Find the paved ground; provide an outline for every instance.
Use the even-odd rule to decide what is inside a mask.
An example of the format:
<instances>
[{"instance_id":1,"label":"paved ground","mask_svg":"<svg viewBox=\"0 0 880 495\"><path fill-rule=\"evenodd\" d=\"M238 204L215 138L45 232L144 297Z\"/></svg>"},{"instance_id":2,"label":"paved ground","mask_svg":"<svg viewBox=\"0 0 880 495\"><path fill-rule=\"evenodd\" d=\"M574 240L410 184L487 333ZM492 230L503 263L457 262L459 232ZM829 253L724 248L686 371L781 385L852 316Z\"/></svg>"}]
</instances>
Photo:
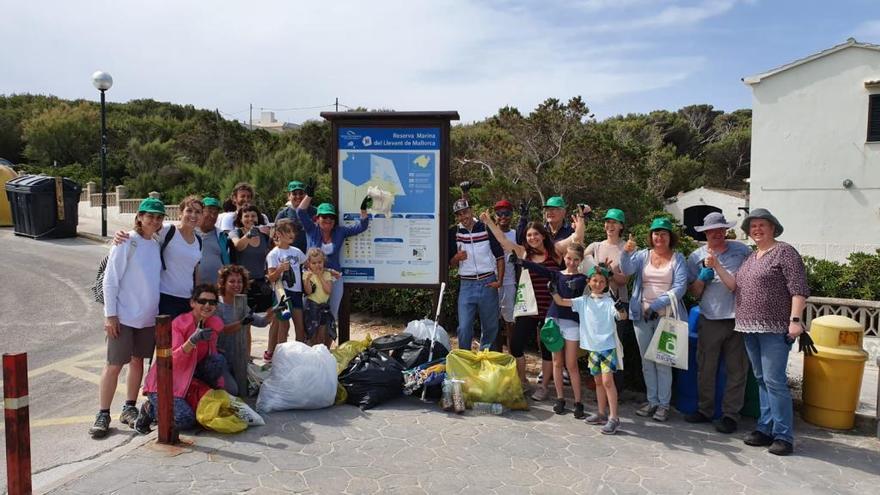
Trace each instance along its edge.
<instances>
[{"instance_id":1,"label":"paved ground","mask_svg":"<svg viewBox=\"0 0 880 495\"><path fill-rule=\"evenodd\" d=\"M267 415L267 425L229 436L204 432L185 437L191 444L175 450L155 445L155 432L140 442L146 442L115 459L50 490L56 494L130 493L414 493L542 493L716 493L823 493L876 493L880 463L880 441L867 436L834 433L798 422L796 455L780 459L761 448L746 447L737 436L720 435L706 425L688 425L677 416L665 425L633 416L633 404L625 405L622 431L616 436L605 436L569 415L555 416L546 402L526 412L513 412L501 417L446 414L413 398L402 398L366 412L347 405L316 411L285 412Z\"/></svg>"}]
</instances>

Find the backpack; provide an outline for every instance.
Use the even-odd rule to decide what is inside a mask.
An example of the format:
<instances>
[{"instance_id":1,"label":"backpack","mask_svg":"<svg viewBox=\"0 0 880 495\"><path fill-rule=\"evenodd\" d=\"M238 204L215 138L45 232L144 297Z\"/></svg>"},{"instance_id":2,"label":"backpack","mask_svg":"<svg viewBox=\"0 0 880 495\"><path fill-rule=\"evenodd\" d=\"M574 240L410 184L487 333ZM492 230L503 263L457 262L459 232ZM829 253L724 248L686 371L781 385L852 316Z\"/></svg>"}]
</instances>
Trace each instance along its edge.
<instances>
[{"instance_id":1,"label":"backpack","mask_svg":"<svg viewBox=\"0 0 880 495\"><path fill-rule=\"evenodd\" d=\"M109 257L109 253L99 262L95 282L90 288L93 300L98 303L104 305L103 285L103 281ZM126 263L129 263L135 251L137 245L136 243L132 243L126 257Z\"/></svg>"},{"instance_id":2,"label":"backpack","mask_svg":"<svg viewBox=\"0 0 880 495\"><path fill-rule=\"evenodd\" d=\"M163 271L167 269L166 264L164 258L164 251L167 246L171 241L173 237L176 230L176 227L172 224L169 228L160 247L160 258ZM202 239L200 235L196 231L195 236L198 243L200 252L202 251Z\"/></svg>"}]
</instances>

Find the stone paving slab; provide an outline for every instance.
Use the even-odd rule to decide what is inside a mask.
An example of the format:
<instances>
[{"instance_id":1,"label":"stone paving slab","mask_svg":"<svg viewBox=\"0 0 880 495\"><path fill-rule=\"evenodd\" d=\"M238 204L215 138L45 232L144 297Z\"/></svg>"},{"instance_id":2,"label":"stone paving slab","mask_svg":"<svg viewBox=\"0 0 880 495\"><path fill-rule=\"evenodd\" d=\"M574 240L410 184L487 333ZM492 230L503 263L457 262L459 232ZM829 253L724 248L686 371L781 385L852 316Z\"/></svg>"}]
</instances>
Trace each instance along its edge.
<instances>
[{"instance_id":1,"label":"stone paving slab","mask_svg":"<svg viewBox=\"0 0 880 495\"><path fill-rule=\"evenodd\" d=\"M171 449L155 444L155 432L147 443L51 489L53 494L138 493L273 494L277 493L512 494L616 494L677 493L748 494L855 494L880 493L880 440L867 435L835 432L797 421L795 453L783 458L743 444L740 437L754 422L744 419L740 432L731 436L716 433L710 425L690 425L675 413L667 424L634 416L634 402L622 404L622 430L615 436L602 436L597 429L567 415L554 415L548 402L535 405L529 412L510 412L500 417L449 414L413 398L402 398L365 412L349 405L314 411L291 411L266 415L267 424L233 436L202 431L183 436L191 444Z\"/></svg>"}]
</instances>

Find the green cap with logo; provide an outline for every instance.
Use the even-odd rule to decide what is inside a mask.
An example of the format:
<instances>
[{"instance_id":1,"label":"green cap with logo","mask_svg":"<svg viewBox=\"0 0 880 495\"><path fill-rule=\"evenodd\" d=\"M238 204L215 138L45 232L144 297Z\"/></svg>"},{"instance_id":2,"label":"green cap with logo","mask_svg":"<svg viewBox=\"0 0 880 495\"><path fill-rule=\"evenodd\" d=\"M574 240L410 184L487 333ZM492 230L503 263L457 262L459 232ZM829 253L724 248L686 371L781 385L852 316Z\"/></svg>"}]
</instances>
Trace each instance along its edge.
<instances>
[{"instance_id":1,"label":"green cap with logo","mask_svg":"<svg viewBox=\"0 0 880 495\"><path fill-rule=\"evenodd\" d=\"M290 192L297 191L295 190L300 190L305 191L306 187L304 183L303 182L294 180L289 182L287 187L287 191Z\"/></svg>"},{"instance_id":2,"label":"green cap with logo","mask_svg":"<svg viewBox=\"0 0 880 495\"><path fill-rule=\"evenodd\" d=\"M540 331L540 338L545 347L551 352L558 352L562 350L564 346L564 341L559 327L555 320L551 319L547 319Z\"/></svg>"},{"instance_id":3,"label":"green cap with logo","mask_svg":"<svg viewBox=\"0 0 880 495\"><path fill-rule=\"evenodd\" d=\"M138 213L148 213L165 215L165 208L164 203L160 200L156 198L149 197L142 200L138 208Z\"/></svg>"},{"instance_id":4,"label":"green cap with logo","mask_svg":"<svg viewBox=\"0 0 880 495\"><path fill-rule=\"evenodd\" d=\"M221 204L219 200L216 198L209 196L204 198L202 202L205 208L206 207L212 207L221 208Z\"/></svg>"},{"instance_id":5,"label":"green cap with logo","mask_svg":"<svg viewBox=\"0 0 880 495\"><path fill-rule=\"evenodd\" d=\"M548 198L544 206L546 208L565 208L566 206L564 201L561 196L555 196Z\"/></svg>"},{"instance_id":6,"label":"green cap with logo","mask_svg":"<svg viewBox=\"0 0 880 495\"><path fill-rule=\"evenodd\" d=\"M336 216L337 214L335 209L333 205L329 203L323 203L318 206L317 211L317 216L327 215L331 215Z\"/></svg>"},{"instance_id":7,"label":"green cap with logo","mask_svg":"<svg viewBox=\"0 0 880 495\"><path fill-rule=\"evenodd\" d=\"M604 215L604 220L613 220L625 225L625 216L623 211L616 208L612 208L607 211L605 217Z\"/></svg>"},{"instance_id":8,"label":"green cap with logo","mask_svg":"<svg viewBox=\"0 0 880 495\"><path fill-rule=\"evenodd\" d=\"M671 222L668 218L664 217L656 217L652 222L650 228L651 231L658 230L666 230L673 233L673 226Z\"/></svg>"}]
</instances>

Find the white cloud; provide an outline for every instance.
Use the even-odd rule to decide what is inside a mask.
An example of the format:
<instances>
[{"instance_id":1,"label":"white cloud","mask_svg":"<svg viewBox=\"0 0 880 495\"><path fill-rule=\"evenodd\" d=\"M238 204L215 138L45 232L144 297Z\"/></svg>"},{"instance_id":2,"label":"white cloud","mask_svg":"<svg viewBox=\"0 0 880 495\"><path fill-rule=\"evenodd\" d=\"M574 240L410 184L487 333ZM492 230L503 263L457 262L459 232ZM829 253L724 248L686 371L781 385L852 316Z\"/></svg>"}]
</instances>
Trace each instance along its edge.
<instances>
[{"instance_id":1,"label":"white cloud","mask_svg":"<svg viewBox=\"0 0 880 495\"><path fill-rule=\"evenodd\" d=\"M96 98L88 76L99 68L113 74L116 83L107 96L114 102L144 97L218 109L246 119L248 103L273 109L331 104L337 96L344 105L402 110L457 109L465 121L482 119L508 104L527 111L549 96L564 98L580 94L590 103L682 83L702 68L706 59L699 53L678 55L659 48L652 36L681 25L693 25L731 10L736 1L702 1L696 4L670 0L583 0L568 7L525 2L489 4L460 0L441 3L421 1L363 2L289 2L278 0L246 3L229 0L199 3L164 0L135 4L95 0L78 2L13 2L4 8L8 22L0 33L0 59L4 64L4 77L0 79L0 93L49 93L68 98ZM655 8L657 13L627 21L625 25L648 28L618 40L606 34L596 37L588 26L615 25L627 7L639 7L639 13ZM279 113L278 118L294 121L317 117L319 110Z\"/></svg>"},{"instance_id":2,"label":"white cloud","mask_svg":"<svg viewBox=\"0 0 880 495\"><path fill-rule=\"evenodd\" d=\"M863 22L855 28L853 34L859 41L876 43L880 41L880 19L876 19Z\"/></svg>"}]
</instances>

